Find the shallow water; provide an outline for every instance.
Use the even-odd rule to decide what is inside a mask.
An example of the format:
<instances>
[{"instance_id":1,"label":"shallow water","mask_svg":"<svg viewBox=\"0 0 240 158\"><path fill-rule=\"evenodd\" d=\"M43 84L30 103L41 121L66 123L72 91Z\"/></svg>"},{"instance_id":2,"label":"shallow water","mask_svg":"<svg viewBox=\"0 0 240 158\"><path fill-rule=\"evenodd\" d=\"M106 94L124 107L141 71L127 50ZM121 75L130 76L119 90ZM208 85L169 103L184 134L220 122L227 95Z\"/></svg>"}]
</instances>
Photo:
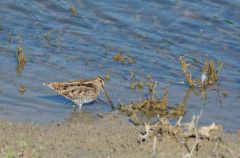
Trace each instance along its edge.
<instances>
[{"instance_id":1,"label":"shallow water","mask_svg":"<svg viewBox=\"0 0 240 158\"><path fill-rule=\"evenodd\" d=\"M23 0L10 0L1 2L0 13L0 117L17 121L34 121L45 123L67 119L72 111L71 102L60 96L41 84L45 81L60 81L91 78L97 75L105 76L108 72L111 80L106 82L106 86L115 104L121 102L126 103L146 97L147 90L132 92L129 87L131 80L128 71L136 71L136 77L140 79L142 75L151 74L160 84L157 90L157 96L161 97L163 88L169 86L170 92L169 99L171 104L175 104L182 100L189 86L177 83L184 80L178 60L179 55L187 55L203 62L206 56L211 59L221 59L224 63L223 69L220 74L219 83L207 90L207 99L203 99L199 96L192 94L189 100L185 120L189 120L193 114L197 114L203 109L203 115L199 123L206 124L211 122L222 123L228 131L239 129L240 119L240 53L240 2L236 0L229 1L225 0L213 0L189 1L167 0L159 2L154 0L148 1L143 0L139 1L110 1L104 0L100 1L68 0L70 1L60 0L55 1L37 0L33 2ZM102 93L100 97L102 101L98 100L94 103L83 107L83 111L96 113L111 111L111 107L106 103L106 99ZM19 46L23 47L27 62L21 75L16 73L17 62L16 53ZM136 62L132 64L122 64L111 59L120 51L134 58ZM19 88L22 84L27 88L23 96L19 92ZM72 15L69 9L73 5L77 10L77 16ZM221 91L226 91L230 94L226 97L221 96ZM197 73L193 75L201 75Z\"/></svg>"}]
</instances>

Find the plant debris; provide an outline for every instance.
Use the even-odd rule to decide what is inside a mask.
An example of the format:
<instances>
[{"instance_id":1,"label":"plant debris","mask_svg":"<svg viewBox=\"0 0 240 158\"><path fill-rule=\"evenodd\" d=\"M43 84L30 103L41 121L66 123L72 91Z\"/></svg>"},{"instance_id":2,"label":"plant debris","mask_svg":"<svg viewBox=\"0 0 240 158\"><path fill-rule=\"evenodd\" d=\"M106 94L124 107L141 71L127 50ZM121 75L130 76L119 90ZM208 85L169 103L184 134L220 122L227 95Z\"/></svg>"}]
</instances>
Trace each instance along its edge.
<instances>
[{"instance_id":1,"label":"plant debris","mask_svg":"<svg viewBox=\"0 0 240 158\"><path fill-rule=\"evenodd\" d=\"M173 106L169 105L168 100L168 89L166 89L165 88L164 93L161 99L155 99L153 96L154 94L154 90L152 96L142 101L132 103L128 105L126 105L120 104L119 110L125 113L130 117L130 121L136 125L144 124L144 116L151 117L158 116L156 115L163 116L171 118L169 117L177 117L182 116L184 115L186 111L186 107L183 103L176 106Z\"/></svg>"},{"instance_id":2,"label":"plant debris","mask_svg":"<svg viewBox=\"0 0 240 158\"><path fill-rule=\"evenodd\" d=\"M176 136L177 135L181 137L187 138L194 137L198 136L200 139L207 139L214 140L219 139L220 135L220 134L223 130L223 126L221 125L217 125L214 123L208 126L197 127L198 125L198 121L201 116L201 113L200 115L196 117L195 114L192 118L191 122L187 123L181 123L182 119L182 117L181 116L175 125L172 125L166 117L159 118L159 119L156 123L151 125L146 123L145 124L145 132L142 133L144 134L139 135L140 139L140 142L144 141L147 137L151 137L151 135L149 134L155 135L162 136L165 134L172 136ZM196 129L197 131L194 130Z\"/></svg>"},{"instance_id":3,"label":"plant debris","mask_svg":"<svg viewBox=\"0 0 240 158\"><path fill-rule=\"evenodd\" d=\"M135 90L136 88L140 90L142 90L144 88L144 84L143 80L139 81L135 81L130 84L130 88L131 90Z\"/></svg>"},{"instance_id":4,"label":"plant debris","mask_svg":"<svg viewBox=\"0 0 240 158\"><path fill-rule=\"evenodd\" d=\"M127 105L120 104L120 111L127 113L128 116L130 116L130 121L135 124L144 124L144 119L143 115L149 117L153 117L157 115L162 116L169 118L174 118L185 115L186 110L186 106L192 91L194 87L198 87L204 90L208 86L212 85L216 83L218 79L218 74L221 69L223 64L220 60L216 66L213 60L208 61L207 57L201 69L202 79L198 78L194 79L188 69L189 69L190 64L187 64L184 57L180 55L180 65L181 63L183 73L185 74L186 80L190 87L182 101L175 106L171 106L168 101L168 89L165 89L164 93L161 99L157 99L154 97L157 83L152 80L151 74L147 75L145 80L142 74L142 80L138 80L134 77L136 72L130 72L131 76L134 81L130 85L130 89L134 90L137 89L142 90L147 86L149 91L148 92L148 98L141 101L131 103ZM207 95L206 93L201 93L206 99ZM202 63L197 60L193 60L198 64Z\"/></svg>"},{"instance_id":5,"label":"plant debris","mask_svg":"<svg viewBox=\"0 0 240 158\"><path fill-rule=\"evenodd\" d=\"M154 137L160 138L162 137L169 136L173 139L180 143L181 142L187 148L188 152L182 157L190 157L192 156L194 151L198 148L198 146L202 139L205 139L211 141L218 141L222 143L223 142L221 139L221 135L223 131L223 126L221 125L215 125L217 124L213 123L210 125L206 126L198 127L198 121L202 114L202 111L201 114L196 117L195 114L192 118L191 122L187 123L181 123L182 118L181 116L175 125L171 124L167 118L166 117L158 118L159 120L155 123L151 125L146 123L145 124L145 131L140 134L139 137L139 143L143 143L146 139ZM196 139L194 144L192 148L191 149L189 148L187 143L188 139L192 139L190 138L194 138Z\"/></svg>"},{"instance_id":6,"label":"plant debris","mask_svg":"<svg viewBox=\"0 0 240 158\"><path fill-rule=\"evenodd\" d=\"M106 72L105 79L107 81L111 80L110 79L110 76L109 72Z\"/></svg>"},{"instance_id":7,"label":"plant debris","mask_svg":"<svg viewBox=\"0 0 240 158\"><path fill-rule=\"evenodd\" d=\"M16 74L21 74L24 68L26 61L24 53L22 48L20 47L19 46L17 53L17 58L18 62L16 72L18 73Z\"/></svg>"},{"instance_id":8,"label":"plant debris","mask_svg":"<svg viewBox=\"0 0 240 158\"><path fill-rule=\"evenodd\" d=\"M53 29L48 30L46 33L43 34L44 39L47 40L51 40L52 34L55 30Z\"/></svg>"},{"instance_id":9,"label":"plant debris","mask_svg":"<svg viewBox=\"0 0 240 158\"><path fill-rule=\"evenodd\" d=\"M193 87L205 88L216 83L218 79L218 74L222 68L223 63L222 61L218 61L217 64L212 60L209 61L206 57L206 59L201 70L201 78L192 78L192 76L188 69L190 64L187 64L185 58L182 56L179 57L179 58L183 73L184 73L186 81L190 87L195 88ZM214 67L217 65L217 68Z\"/></svg>"},{"instance_id":10,"label":"plant debris","mask_svg":"<svg viewBox=\"0 0 240 158\"><path fill-rule=\"evenodd\" d=\"M22 84L19 88L19 91L20 95L24 95L24 94L26 91L26 87L23 85Z\"/></svg>"},{"instance_id":11,"label":"plant debris","mask_svg":"<svg viewBox=\"0 0 240 158\"><path fill-rule=\"evenodd\" d=\"M136 72L131 71L130 74L130 78L133 80L130 85L130 89L132 90L136 90L136 89L140 90L144 89L145 86L147 86L149 90L149 95L152 96L155 91L156 85L157 87L157 82L152 80L152 78L151 74L148 74L147 76L147 80L148 81L144 80L144 76L142 73L142 77L141 80L135 79Z\"/></svg>"},{"instance_id":12,"label":"plant debris","mask_svg":"<svg viewBox=\"0 0 240 158\"><path fill-rule=\"evenodd\" d=\"M122 50L114 56L113 59L114 60L118 62L121 62L123 64L131 64L135 63L135 60L131 57L127 55L124 55L122 52Z\"/></svg>"},{"instance_id":13,"label":"plant debris","mask_svg":"<svg viewBox=\"0 0 240 158\"><path fill-rule=\"evenodd\" d=\"M72 5L69 9L69 10L73 16L76 16L77 14L77 9L73 6Z\"/></svg>"}]
</instances>

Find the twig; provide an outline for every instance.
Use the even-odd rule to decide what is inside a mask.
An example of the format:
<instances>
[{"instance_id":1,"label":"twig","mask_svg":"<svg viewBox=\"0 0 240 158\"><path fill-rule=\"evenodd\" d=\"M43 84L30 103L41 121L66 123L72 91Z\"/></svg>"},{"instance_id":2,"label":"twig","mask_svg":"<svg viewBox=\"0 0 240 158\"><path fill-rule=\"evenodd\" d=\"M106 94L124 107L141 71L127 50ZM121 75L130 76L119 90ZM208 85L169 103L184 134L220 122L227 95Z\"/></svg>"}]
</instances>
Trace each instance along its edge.
<instances>
[{"instance_id":1,"label":"twig","mask_svg":"<svg viewBox=\"0 0 240 158\"><path fill-rule=\"evenodd\" d=\"M218 146L219 142L215 142L215 144L214 148L212 152L216 154L214 155L217 157L219 157L219 155L217 151Z\"/></svg>"},{"instance_id":2,"label":"twig","mask_svg":"<svg viewBox=\"0 0 240 158\"><path fill-rule=\"evenodd\" d=\"M194 129L196 140L190 152L190 153L185 154L183 157L186 158L191 158L193 154L193 153L196 149L198 145L200 142L200 141L197 128L198 124L198 121L199 119L202 115L202 110L201 112L197 117L194 124ZM195 117L194 118L195 120Z\"/></svg>"},{"instance_id":3,"label":"twig","mask_svg":"<svg viewBox=\"0 0 240 158\"><path fill-rule=\"evenodd\" d=\"M153 143L153 150L152 157L154 158L156 154L156 148L157 138L158 137L154 136Z\"/></svg>"},{"instance_id":4,"label":"twig","mask_svg":"<svg viewBox=\"0 0 240 158\"><path fill-rule=\"evenodd\" d=\"M139 142L141 143L146 140L147 136L148 138L150 128L150 124L145 123L145 134L141 134L139 135L140 139Z\"/></svg>"},{"instance_id":5,"label":"twig","mask_svg":"<svg viewBox=\"0 0 240 158\"><path fill-rule=\"evenodd\" d=\"M183 118L184 117L180 116L176 124L177 126L181 126L181 122Z\"/></svg>"},{"instance_id":6,"label":"twig","mask_svg":"<svg viewBox=\"0 0 240 158\"><path fill-rule=\"evenodd\" d=\"M152 96L151 96L153 100L154 98L155 92L157 84L157 81L155 81L154 86L152 90Z\"/></svg>"},{"instance_id":7,"label":"twig","mask_svg":"<svg viewBox=\"0 0 240 158\"><path fill-rule=\"evenodd\" d=\"M233 158L238 158L231 148L222 141L221 141L220 145L224 148L226 148L228 152L232 155Z\"/></svg>"}]
</instances>

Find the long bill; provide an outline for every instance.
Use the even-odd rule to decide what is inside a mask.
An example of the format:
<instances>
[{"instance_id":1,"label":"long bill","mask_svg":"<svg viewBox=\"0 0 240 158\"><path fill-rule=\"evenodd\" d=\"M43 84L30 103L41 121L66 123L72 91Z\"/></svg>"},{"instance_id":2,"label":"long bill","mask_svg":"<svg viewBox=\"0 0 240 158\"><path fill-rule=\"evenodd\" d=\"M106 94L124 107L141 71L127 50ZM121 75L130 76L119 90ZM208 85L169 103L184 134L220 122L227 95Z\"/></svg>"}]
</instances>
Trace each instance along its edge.
<instances>
[{"instance_id":1,"label":"long bill","mask_svg":"<svg viewBox=\"0 0 240 158\"><path fill-rule=\"evenodd\" d=\"M112 107L112 109L115 109L115 107L108 94L104 86L102 87L108 101Z\"/></svg>"}]
</instances>

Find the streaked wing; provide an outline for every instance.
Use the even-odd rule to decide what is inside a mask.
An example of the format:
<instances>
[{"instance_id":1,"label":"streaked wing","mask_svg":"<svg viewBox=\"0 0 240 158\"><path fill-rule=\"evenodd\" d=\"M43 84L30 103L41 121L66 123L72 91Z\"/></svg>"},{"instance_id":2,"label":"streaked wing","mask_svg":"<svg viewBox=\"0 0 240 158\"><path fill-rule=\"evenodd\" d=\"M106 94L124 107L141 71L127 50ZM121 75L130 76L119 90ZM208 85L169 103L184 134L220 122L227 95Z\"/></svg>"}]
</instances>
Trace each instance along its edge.
<instances>
[{"instance_id":1,"label":"streaked wing","mask_svg":"<svg viewBox=\"0 0 240 158\"><path fill-rule=\"evenodd\" d=\"M72 100L82 100L82 98L86 97L84 96L89 96L89 93L94 93L95 89L94 91L94 88L82 86L76 86L78 87L73 87L65 90L57 91L59 94L64 96Z\"/></svg>"},{"instance_id":2,"label":"streaked wing","mask_svg":"<svg viewBox=\"0 0 240 158\"><path fill-rule=\"evenodd\" d=\"M75 100L83 98L85 96L89 96L89 94L93 94L96 90L96 86L95 86L91 83L87 82L71 81L69 82L57 82L45 83L45 85L54 90L59 94L62 95L71 100Z\"/></svg>"}]
</instances>

